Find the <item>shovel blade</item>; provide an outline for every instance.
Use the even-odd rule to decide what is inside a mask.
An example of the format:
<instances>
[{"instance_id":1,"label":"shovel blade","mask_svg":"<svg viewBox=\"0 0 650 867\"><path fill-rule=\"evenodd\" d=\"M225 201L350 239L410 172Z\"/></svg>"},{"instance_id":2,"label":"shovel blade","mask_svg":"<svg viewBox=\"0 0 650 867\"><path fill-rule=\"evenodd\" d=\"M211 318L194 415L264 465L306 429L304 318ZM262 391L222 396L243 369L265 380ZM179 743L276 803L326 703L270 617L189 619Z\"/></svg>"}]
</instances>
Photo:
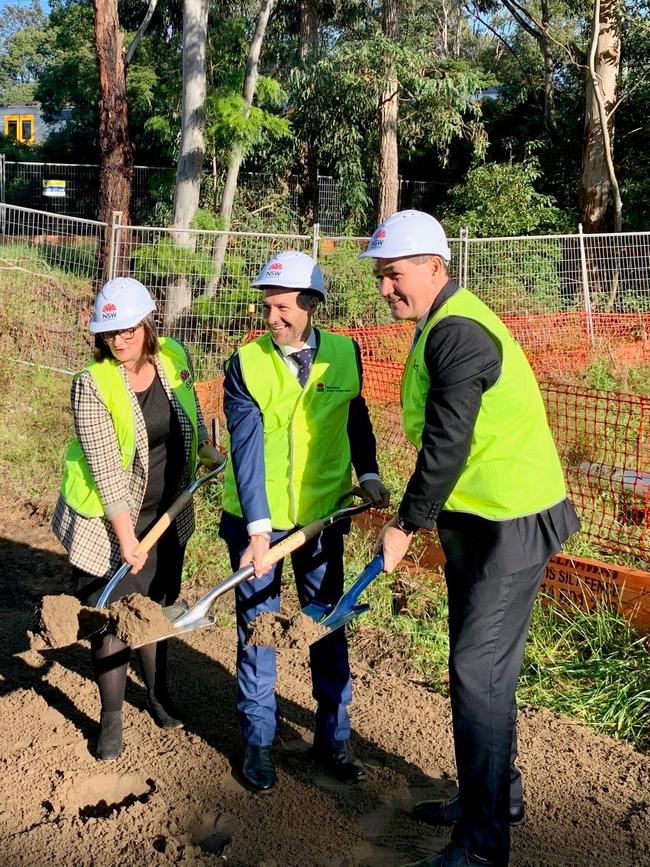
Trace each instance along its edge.
<instances>
[{"instance_id":1,"label":"shovel blade","mask_svg":"<svg viewBox=\"0 0 650 867\"><path fill-rule=\"evenodd\" d=\"M334 606L323 603L313 602L301 610L301 614L311 618L314 622L319 623L334 610Z\"/></svg>"},{"instance_id":2,"label":"shovel blade","mask_svg":"<svg viewBox=\"0 0 650 867\"><path fill-rule=\"evenodd\" d=\"M181 627L175 627L173 622L170 622L170 627L168 632L156 638L152 642L149 638L144 644L150 644L176 637L186 632L192 631L200 628L214 625L217 619L208 615L204 617L198 617L189 621ZM169 606L162 611L165 613L171 608L178 608L181 606ZM132 649L136 649L142 645L132 645Z\"/></svg>"},{"instance_id":3,"label":"shovel blade","mask_svg":"<svg viewBox=\"0 0 650 867\"><path fill-rule=\"evenodd\" d=\"M342 612L333 612L323 620L320 621L320 626L325 627L331 632L345 625L370 609L370 604L364 603Z\"/></svg>"}]
</instances>

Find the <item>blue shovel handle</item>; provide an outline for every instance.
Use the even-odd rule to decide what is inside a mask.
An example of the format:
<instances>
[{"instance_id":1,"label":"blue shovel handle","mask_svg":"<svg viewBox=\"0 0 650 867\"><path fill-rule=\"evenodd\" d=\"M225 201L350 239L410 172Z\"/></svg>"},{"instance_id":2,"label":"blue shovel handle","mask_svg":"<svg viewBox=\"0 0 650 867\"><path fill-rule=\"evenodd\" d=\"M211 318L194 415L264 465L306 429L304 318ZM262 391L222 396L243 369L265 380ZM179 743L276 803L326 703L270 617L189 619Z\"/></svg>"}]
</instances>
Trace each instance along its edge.
<instances>
[{"instance_id":1,"label":"blue shovel handle","mask_svg":"<svg viewBox=\"0 0 650 867\"><path fill-rule=\"evenodd\" d=\"M353 612L356 603L359 597L369 585L384 569L384 561L383 554L377 554L368 564L361 574L342 597L329 615L321 621L321 625L328 626L330 621L338 621L340 617Z\"/></svg>"}]
</instances>

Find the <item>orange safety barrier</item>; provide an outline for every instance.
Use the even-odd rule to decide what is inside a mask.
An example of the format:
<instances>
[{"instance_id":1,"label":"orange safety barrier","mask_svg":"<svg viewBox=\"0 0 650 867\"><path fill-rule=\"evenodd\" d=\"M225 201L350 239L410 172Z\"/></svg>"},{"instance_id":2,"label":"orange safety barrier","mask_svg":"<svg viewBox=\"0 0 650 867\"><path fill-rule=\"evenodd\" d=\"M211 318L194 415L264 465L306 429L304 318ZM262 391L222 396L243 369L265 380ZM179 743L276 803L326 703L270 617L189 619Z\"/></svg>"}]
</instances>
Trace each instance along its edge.
<instances>
[{"instance_id":1,"label":"orange safety barrier","mask_svg":"<svg viewBox=\"0 0 650 867\"><path fill-rule=\"evenodd\" d=\"M569 495L581 516L583 533L596 550L648 560L650 548L650 397L594 390L569 383L542 381L540 385L551 427L565 471ZM397 323L387 325L341 330L359 342L364 368L364 393L370 409L384 472L389 471L405 483L414 465L415 452L402 434L399 399L401 373L413 336L413 323ZM589 354L584 349L585 314L562 314L562 330L557 330L559 316L538 315L504 317L514 334L525 344L543 349L536 364L536 355L531 356L533 364L539 368L542 363L558 372L570 360L583 371ZM643 358L648 351L650 316L631 314L594 314L592 322L595 333L607 326L609 335L615 322L622 341L617 347L636 346ZM206 416L222 416L221 378L197 385ZM550 343L553 325L557 339L564 341L562 350ZM261 332L250 332L249 339ZM549 341L542 348L542 339Z\"/></svg>"}]
</instances>

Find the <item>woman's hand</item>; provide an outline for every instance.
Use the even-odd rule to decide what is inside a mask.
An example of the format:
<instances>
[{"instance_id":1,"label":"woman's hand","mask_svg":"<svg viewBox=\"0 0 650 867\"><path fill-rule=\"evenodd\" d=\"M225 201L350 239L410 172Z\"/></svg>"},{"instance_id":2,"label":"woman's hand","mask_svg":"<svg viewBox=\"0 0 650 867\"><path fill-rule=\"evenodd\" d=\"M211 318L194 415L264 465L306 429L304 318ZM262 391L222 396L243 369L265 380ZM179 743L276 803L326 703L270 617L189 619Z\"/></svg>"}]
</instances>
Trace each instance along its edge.
<instances>
[{"instance_id":1,"label":"woman's hand","mask_svg":"<svg viewBox=\"0 0 650 867\"><path fill-rule=\"evenodd\" d=\"M135 551L139 543L135 535L133 523L130 515L127 511L116 516L112 520L112 524L119 542L121 555L123 561L131 566L131 572L136 575L144 566L146 562L148 554L146 553L136 554Z\"/></svg>"}]
</instances>

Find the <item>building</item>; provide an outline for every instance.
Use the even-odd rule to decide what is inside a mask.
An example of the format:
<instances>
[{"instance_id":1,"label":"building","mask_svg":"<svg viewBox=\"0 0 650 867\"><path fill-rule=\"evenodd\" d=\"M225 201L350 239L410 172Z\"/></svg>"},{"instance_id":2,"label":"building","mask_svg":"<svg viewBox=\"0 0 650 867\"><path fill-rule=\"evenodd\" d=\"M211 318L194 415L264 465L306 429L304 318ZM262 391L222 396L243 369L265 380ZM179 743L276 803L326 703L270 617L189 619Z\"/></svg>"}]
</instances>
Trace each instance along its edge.
<instances>
[{"instance_id":1,"label":"building","mask_svg":"<svg viewBox=\"0 0 650 867\"><path fill-rule=\"evenodd\" d=\"M32 104L22 104L0 105L0 132L19 143L27 145L42 144L50 133L64 125L70 118L73 109L67 108L63 109L55 121L49 124L44 120L39 103Z\"/></svg>"}]
</instances>

